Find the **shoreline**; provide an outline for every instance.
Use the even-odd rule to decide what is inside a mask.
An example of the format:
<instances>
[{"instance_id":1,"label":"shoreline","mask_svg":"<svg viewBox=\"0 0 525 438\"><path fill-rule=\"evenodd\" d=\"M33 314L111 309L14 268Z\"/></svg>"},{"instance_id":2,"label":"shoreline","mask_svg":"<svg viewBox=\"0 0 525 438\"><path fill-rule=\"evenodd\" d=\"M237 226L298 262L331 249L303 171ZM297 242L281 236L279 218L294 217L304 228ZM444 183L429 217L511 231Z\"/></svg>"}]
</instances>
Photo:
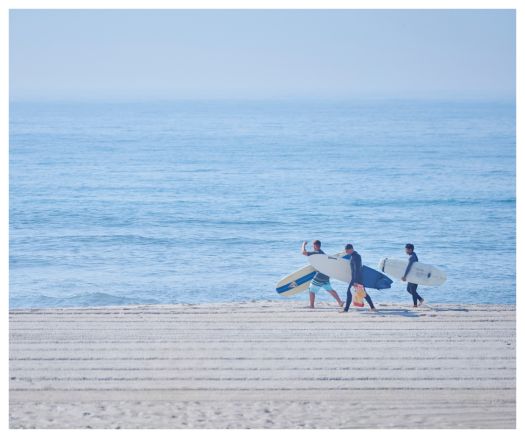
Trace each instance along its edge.
<instances>
[{"instance_id":1,"label":"shoreline","mask_svg":"<svg viewBox=\"0 0 525 438\"><path fill-rule=\"evenodd\" d=\"M295 301L268 300L223 303L15 309L10 309L10 428L448 428L515 428L516 421L515 305L434 304L417 309L395 303L378 305L379 313L352 308L348 314L339 314L335 303L320 302L314 311Z\"/></svg>"},{"instance_id":2,"label":"shoreline","mask_svg":"<svg viewBox=\"0 0 525 438\"><path fill-rule=\"evenodd\" d=\"M308 302L308 294L305 293L290 297L270 299L260 299L233 301L213 301L188 303L184 302L176 303L142 303L120 304L86 306L28 307L17 307L9 308L9 312L30 311L61 310L66 310L113 309L122 309L152 307L191 306L224 306L235 305L258 304L274 304L278 305L297 304ZM429 299L425 299L425 305L421 309L427 308L429 310L434 306L469 306L487 306L494 307L503 306L516 307L516 303L502 303L440 302ZM378 306L408 308L413 309L410 301L411 297L407 294L405 301L387 302L379 302ZM316 298L316 307L323 308L337 308L335 301L330 297L325 297L320 299ZM351 309L363 310L352 305ZM340 294L342 300L346 299L344 294ZM362 309L369 309L365 301L365 307Z\"/></svg>"}]
</instances>

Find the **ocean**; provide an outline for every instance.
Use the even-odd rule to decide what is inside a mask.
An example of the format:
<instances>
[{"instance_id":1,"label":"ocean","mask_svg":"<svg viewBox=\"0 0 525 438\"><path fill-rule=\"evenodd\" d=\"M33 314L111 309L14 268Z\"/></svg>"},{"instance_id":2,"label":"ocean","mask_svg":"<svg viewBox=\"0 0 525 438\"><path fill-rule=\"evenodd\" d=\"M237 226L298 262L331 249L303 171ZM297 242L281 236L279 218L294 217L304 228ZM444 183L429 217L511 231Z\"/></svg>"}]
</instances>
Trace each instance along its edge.
<instances>
[{"instance_id":1,"label":"ocean","mask_svg":"<svg viewBox=\"0 0 525 438\"><path fill-rule=\"evenodd\" d=\"M430 303L515 303L516 170L515 109L514 101L390 100L362 100L206 101L85 103L13 102L10 107L9 285L10 308L221 302L255 300L308 300L307 293L288 299L275 293L275 282L308 262L300 253L301 241L319 239L326 253L340 252L346 243L353 243L366 265L376 268L381 256L404 258L404 243L413 243L420 261L443 267L449 278L442 287L419 287L420 294ZM391 290L369 291L376 304L384 302L412 303L404 282L395 281ZM347 285L333 280L333 287L344 297ZM327 293L321 292L317 300L334 301Z\"/></svg>"}]
</instances>

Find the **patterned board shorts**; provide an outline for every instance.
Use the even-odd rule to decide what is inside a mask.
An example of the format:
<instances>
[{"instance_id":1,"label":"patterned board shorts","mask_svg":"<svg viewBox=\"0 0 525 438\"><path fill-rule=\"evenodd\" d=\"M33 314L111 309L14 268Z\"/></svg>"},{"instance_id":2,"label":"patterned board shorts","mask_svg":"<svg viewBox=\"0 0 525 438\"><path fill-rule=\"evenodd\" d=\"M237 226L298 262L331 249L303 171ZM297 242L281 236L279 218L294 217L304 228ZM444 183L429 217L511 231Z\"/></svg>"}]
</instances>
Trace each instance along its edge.
<instances>
[{"instance_id":1,"label":"patterned board shorts","mask_svg":"<svg viewBox=\"0 0 525 438\"><path fill-rule=\"evenodd\" d=\"M333 290L333 288L330 283L329 281L325 283L324 283L321 285L317 285L312 282L309 287L309 292L316 294L321 288L325 289L327 291Z\"/></svg>"}]
</instances>

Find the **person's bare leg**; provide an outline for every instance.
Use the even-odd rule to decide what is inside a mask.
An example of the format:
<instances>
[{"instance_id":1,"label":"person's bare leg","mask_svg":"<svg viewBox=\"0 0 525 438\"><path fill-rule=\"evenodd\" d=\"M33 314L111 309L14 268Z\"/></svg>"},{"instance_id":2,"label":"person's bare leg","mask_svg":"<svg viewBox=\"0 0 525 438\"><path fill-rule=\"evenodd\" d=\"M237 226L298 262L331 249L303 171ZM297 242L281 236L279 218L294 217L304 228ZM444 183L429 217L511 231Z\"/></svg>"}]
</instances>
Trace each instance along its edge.
<instances>
[{"instance_id":1,"label":"person's bare leg","mask_svg":"<svg viewBox=\"0 0 525 438\"><path fill-rule=\"evenodd\" d=\"M313 309L314 307L315 297L315 293L310 292L309 295L310 301L310 305L309 307Z\"/></svg>"},{"instance_id":2,"label":"person's bare leg","mask_svg":"<svg viewBox=\"0 0 525 438\"><path fill-rule=\"evenodd\" d=\"M328 291L332 296L333 297L335 298L337 302L340 307L343 307L344 303L340 298L335 290L331 290L329 291Z\"/></svg>"}]
</instances>

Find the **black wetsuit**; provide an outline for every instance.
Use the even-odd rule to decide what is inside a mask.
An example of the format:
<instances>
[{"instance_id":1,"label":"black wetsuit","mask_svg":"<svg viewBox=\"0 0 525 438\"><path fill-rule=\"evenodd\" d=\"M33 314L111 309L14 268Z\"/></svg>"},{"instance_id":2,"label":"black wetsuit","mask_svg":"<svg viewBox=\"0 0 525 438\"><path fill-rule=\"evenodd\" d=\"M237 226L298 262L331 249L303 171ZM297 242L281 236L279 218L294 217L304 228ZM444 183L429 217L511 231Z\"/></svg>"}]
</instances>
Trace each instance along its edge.
<instances>
[{"instance_id":1,"label":"black wetsuit","mask_svg":"<svg viewBox=\"0 0 525 438\"><path fill-rule=\"evenodd\" d=\"M417 302L418 300L422 302L423 298L417 293L417 289L418 285L414 283L409 282L407 285L407 292L408 292L412 295L413 301L414 306L417 306ZM414 251L410 256L409 258L409 262L405 272L404 276L405 278L408 274L413 263L418 261L417 255Z\"/></svg>"},{"instance_id":2,"label":"black wetsuit","mask_svg":"<svg viewBox=\"0 0 525 438\"><path fill-rule=\"evenodd\" d=\"M351 287L355 284L363 284L362 269L362 260L360 254L355 251L350 255L343 256L350 260L350 264L352 273L352 278L348 287L347 292L347 297L344 309L346 313L349 309L352 299ZM370 296L366 293L365 299L371 308L373 309L374 305Z\"/></svg>"}]
</instances>

